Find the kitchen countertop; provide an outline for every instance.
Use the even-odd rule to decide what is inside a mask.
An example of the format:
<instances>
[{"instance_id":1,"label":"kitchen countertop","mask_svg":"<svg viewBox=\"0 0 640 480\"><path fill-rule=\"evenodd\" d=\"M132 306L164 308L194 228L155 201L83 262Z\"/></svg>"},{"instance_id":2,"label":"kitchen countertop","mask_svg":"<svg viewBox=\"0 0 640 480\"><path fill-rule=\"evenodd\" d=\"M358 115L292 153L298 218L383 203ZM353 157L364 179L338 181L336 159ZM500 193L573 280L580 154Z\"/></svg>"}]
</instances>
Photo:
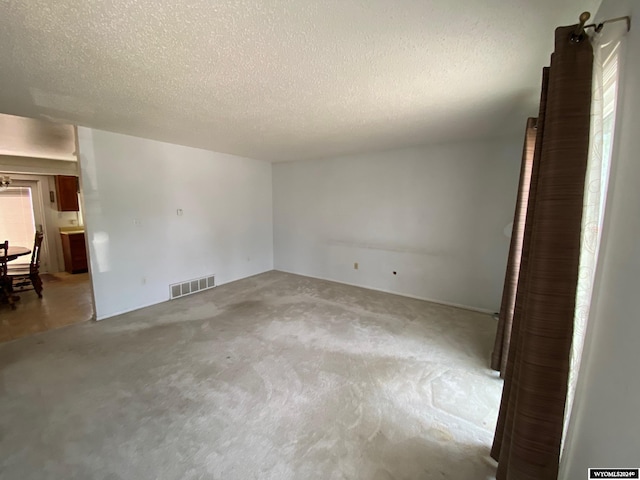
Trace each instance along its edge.
<instances>
[{"instance_id":1,"label":"kitchen countertop","mask_svg":"<svg viewBox=\"0 0 640 480\"><path fill-rule=\"evenodd\" d=\"M80 234L84 234L84 228L82 227L61 227L59 228L60 234L69 235Z\"/></svg>"}]
</instances>

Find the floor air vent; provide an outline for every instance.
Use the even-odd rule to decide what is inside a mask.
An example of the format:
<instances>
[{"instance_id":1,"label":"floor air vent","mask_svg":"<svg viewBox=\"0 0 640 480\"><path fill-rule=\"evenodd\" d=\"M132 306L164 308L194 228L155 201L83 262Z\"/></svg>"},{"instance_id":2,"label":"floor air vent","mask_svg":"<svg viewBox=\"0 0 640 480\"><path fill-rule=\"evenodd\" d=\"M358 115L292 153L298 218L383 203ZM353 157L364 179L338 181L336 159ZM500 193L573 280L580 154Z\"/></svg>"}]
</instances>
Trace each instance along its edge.
<instances>
[{"instance_id":1,"label":"floor air vent","mask_svg":"<svg viewBox=\"0 0 640 480\"><path fill-rule=\"evenodd\" d=\"M197 279L170 285L170 298L174 299L215 287L215 276L208 276Z\"/></svg>"}]
</instances>

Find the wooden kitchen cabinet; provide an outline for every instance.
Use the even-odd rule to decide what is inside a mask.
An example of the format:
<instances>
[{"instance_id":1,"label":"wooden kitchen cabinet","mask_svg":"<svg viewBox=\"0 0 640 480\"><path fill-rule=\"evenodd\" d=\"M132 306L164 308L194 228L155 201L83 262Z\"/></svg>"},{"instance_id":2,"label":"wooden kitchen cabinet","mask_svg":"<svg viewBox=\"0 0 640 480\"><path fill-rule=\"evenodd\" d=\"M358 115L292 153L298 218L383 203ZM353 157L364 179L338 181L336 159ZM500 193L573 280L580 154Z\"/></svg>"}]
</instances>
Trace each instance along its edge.
<instances>
[{"instance_id":1,"label":"wooden kitchen cabinet","mask_svg":"<svg viewBox=\"0 0 640 480\"><path fill-rule=\"evenodd\" d=\"M84 232L62 232L61 236L65 267L65 271L69 273L79 273L88 271L87 255Z\"/></svg>"},{"instance_id":2,"label":"wooden kitchen cabinet","mask_svg":"<svg viewBox=\"0 0 640 480\"><path fill-rule=\"evenodd\" d=\"M74 176L67 176L57 175L55 178L57 199L58 201L58 211L79 211L78 192L78 178Z\"/></svg>"}]
</instances>

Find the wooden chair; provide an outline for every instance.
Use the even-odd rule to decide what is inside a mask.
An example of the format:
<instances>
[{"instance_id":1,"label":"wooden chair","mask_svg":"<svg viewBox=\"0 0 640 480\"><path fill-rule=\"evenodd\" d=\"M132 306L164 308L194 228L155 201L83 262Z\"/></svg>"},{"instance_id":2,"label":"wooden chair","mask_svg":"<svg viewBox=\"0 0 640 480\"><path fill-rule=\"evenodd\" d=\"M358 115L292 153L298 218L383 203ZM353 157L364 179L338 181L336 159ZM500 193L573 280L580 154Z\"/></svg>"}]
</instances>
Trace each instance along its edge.
<instances>
[{"instance_id":1,"label":"wooden chair","mask_svg":"<svg viewBox=\"0 0 640 480\"><path fill-rule=\"evenodd\" d=\"M7 273L7 263L9 243L6 239L3 243L0 243L0 278L5 277Z\"/></svg>"},{"instance_id":2,"label":"wooden chair","mask_svg":"<svg viewBox=\"0 0 640 480\"><path fill-rule=\"evenodd\" d=\"M8 303L14 310L15 308L12 292L12 282L7 273L8 271L7 263L8 255L9 242L5 240L3 243L0 243L0 301Z\"/></svg>"},{"instance_id":3,"label":"wooden chair","mask_svg":"<svg viewBox=\"0 0 640 480\"><path fill-rule=\"evenodd\" d=\"M39 274L40 258L41 247L44 235L40 232L36 232L30 265L26 266L13 266L9 265L7 268L7 274L13 292L20 292L33 289L37 294L39 298L42 298L42 281Z\"/></svg>"}]
</instances>

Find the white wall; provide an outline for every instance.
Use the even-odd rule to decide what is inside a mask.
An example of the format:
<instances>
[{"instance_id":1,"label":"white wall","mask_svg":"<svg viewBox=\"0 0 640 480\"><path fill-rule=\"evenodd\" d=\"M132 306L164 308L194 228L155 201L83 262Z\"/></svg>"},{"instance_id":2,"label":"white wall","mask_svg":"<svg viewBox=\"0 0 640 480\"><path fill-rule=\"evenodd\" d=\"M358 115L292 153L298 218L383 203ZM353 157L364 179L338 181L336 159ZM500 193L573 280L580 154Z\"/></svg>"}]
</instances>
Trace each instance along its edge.
<instances>
[{"instance_id":1,"label":"white wall","mask_svg":"<svg viewBox=\"0 0 640 480\"><path fill-rule=\"evenodd\" d=\"M322 160L273 164L274 214L274 260L276 269L494 312L498 310L503 285L509 241L503 230L513 219L523 139L514 139L441 145ZM354 270L354 262L359 262L359 270Z\"/></svg>"},{"instance_id":2,"label":"white wall","mask_svg":"<svg viewBox=\"0 0 640 480\"><path fill-rule=\"evenodd\" d=\"M212 274L216 274L216 283L221 284L273 269L272 199L271 165L266 162L79 127L81 179L84 196L84 212L98 320L169 299L169 284ZM176 209L183 209L183 216L177 216Z\"/></svg>"},{"instance_id":3,"label":"white wall","mask_svg":"<svg viewBox=\"0 0 640 480\"><path fill-rule=\"evenodd\" d=\"M0 156L10 156L63 160L77 162L75 154L75 131L73 125L56 123L37 119L4 114L0 114Z\"/></svg>"},{"instance_id":4,"label":"white wall","mask_svg":"<svg viewBox=\"0 0 640 480\"><path fill-rule=\"evenodd\" d=\"M4 155L0 154L0 171L6 174L63 175L77 175L78 168L77 161L58 160L43 158L33 158L8 155Z\"/></svg>"},{"instance_id":5,"label":"white wall","mask_svg":"<svg viewBox=\"0 0 640 480\"><path fill-rule=\"evenodd\" d=\"M640 92L638 80L640 76L640 3L636 0L604 0L596 18L598 20L626 15L632 15L632 28L626 38L625 59L622 64L621 91L618 102L618 115L611 176L600 257L594 288L594 295L574 407L567 437L560 478L569 480L587 478L587 467L640 467L640 381L637 376L640 365L640 318L638 301L640 272L640 157Z\"/></svg>"}]
</instances>

